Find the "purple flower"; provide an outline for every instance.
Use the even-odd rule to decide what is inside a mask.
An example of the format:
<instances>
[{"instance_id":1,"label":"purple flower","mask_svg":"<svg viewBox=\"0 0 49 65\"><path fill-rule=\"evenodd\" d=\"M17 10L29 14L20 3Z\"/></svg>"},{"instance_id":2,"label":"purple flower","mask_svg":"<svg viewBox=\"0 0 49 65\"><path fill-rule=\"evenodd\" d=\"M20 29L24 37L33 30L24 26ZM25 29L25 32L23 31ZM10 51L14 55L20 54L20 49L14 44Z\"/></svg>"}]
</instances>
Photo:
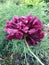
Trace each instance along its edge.
<instances>
[{"instance_id":1,"label":"purple flower","mask_svg":"<svg viewBox=\"0 0 49 65\"><path fill-rule=\"evenodd\" d=\"M26 17L24 16L18 17L20 16L15 16L13 19L8 22L7 20L6 25L6 26L4 30L4 31L8 33L8 36L5 38L8 40L17 39L21 40L22 38L23 40L25 35L26 39L26 40L29 46L33 46L37 45L37 43L41 41L44 36L44 34L42 30L42 26L41 21L37 18L39 17L34 16L36 17L32 17L32 15L27 15Z\"/></svg>"}]
</instances>

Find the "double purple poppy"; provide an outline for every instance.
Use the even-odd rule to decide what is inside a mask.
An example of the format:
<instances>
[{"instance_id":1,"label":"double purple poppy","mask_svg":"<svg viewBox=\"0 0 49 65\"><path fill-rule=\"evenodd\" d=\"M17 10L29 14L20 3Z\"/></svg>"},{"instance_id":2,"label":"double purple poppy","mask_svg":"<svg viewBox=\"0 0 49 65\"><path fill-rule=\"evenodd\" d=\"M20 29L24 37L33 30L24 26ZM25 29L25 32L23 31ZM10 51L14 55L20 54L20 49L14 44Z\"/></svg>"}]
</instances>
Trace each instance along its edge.
<instances>
[{"instance_id":1,"label":"double purple poppy","mask_svg":"<svg viewBox=\"0 0 49 65\"><path fill-rule=\"evenodd\" d=\"M6 22L6 26L4 30L4 31L8 33L7 37L5 38L8 40L17 39L21 40L22 38L23 40L25 35L26 39L26 40L29 46L33 46L37 45L37 43L41 41L44 36L44 34L42 30L42 26L41 21L35 16L36 17L32 17L32 15L27 15L26 17L24 16L20 16L22 17L17 16L13 17L13 19L9 21Z\"/></svg>"}]
</instances>

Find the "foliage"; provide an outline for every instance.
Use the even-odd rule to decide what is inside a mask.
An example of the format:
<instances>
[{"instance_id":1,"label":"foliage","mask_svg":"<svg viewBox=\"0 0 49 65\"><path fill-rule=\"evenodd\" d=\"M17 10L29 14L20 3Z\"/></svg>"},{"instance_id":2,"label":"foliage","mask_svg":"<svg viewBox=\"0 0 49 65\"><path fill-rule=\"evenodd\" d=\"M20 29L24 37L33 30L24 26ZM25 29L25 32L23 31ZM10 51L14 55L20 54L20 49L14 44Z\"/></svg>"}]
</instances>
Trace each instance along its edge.
<instances>
[{"instance_id":1,"label":"foliage","mask_svg":"<svg viewBox=\"0 0 49 65\"><path fill-rule=\"evenodd\" d=\"M6 1L4 0L0 0L1 3L4 3Z\"/></svg>"},{"instance_id":2,"label":"foliage","mask_svg":"<svg viewBox=\"0 0 49 65\"><path fill-rule=\"evenodd\" d=\"M49 1L49 0L44 0L47 4Z\"/></svg>"},{"instance_id":3,"label":"foliage","mask_svg":"<svg viewBox=\"0 0 49 65\"><path fill-rule=\"evenodd\" d=\"M38 5L39 4L41 0L24 0L21 2L25 5Z\"/></svg>"}]
</instances>

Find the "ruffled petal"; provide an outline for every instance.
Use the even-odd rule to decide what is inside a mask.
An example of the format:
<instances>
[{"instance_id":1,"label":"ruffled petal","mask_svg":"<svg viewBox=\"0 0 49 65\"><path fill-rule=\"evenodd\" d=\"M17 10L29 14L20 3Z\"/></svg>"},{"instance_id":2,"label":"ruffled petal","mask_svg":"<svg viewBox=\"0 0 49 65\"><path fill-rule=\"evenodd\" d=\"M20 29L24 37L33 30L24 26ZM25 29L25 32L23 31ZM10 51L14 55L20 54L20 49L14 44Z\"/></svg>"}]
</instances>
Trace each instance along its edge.
<instances>
[{"instance_id":1,"label":"ruffled petal","mask_svg":"<svg viewBox=\"0 0 49 65\"><path fill-rule=\"evenodd\" d=\"M20 40L23 39L24 34L23 33L19 31L19 33L18 31L15 35L15 38Z\"/></svg>"},{"instance_id":2,"label":"ruffled petal","mask_svg":"<svg viewBox=\"0 0 49 65\"><path fill-rule=\"evenodd\" d=\"M13 35L17 32L19 31L16 29L12 29L6 28L3 30L9 34L9 35Z\"/></svg>"},{"instance_id":3,"label":"ruffled petal","mask_svg":"<svg viewBox=\"0 0 49 65\"><path fill-rule=\"evenodd\" d=\"M8 28L8 29L3 30L8 33L10 36L7 37L13 39L10 37L14 37L13 36L17 39L22 39L23 37L23 33L17 30L11 29Z\"/></svg>"},{"instance_id":4,"label":"ruffled petal","mask_svg":"<svg viewBox=\"0 0 49 65\"><path fill-rule=\"evenodd\" d=\"M32 15L30 14L28 14L27 17L28 23L31 23L33 19Z\"/></svg>"},{"instance_id":5,"label":"ruffled petal","mask_svg":"<svg viewBox=\"0 0 49 65\"><path fill-rule=\"evenodd\" d=\"M35 16L33 19L33 23L32 24L33 28L42 30L42 26L41 22L38 18L38 17Z\"/></svg>"},{"instance_id":6,"label":"ruffled petal","mask_svg":"<svg viewBox=\"0 0 49 65\"><path fill-rule=\"evenodd\" d=\"M28 22L27 18L25 16L21 16L20 19L21 22L25 24L29 23Z\"/></svg>"},{"instance_id":7,"label":"ruffled petal","mask_svg":"<svg viewBox=\"0 0 49 65\"><path fill-rule=\"evenodd\" d=\"M37 44L32 37L28 36L27 35L26 40L29 46L33 46L37 45Z\"/></svg>"},{"instance_id":8,"label":"ruffled petal","mask_svg":"<svg viewBox=\"0 0 49 65\"><path fill-rule=\"evenodd\" d=\"M10 20L10 22L17 23L19 22L19 16L14 16L12 20Z\"/></svg>"},{"instance_id":9,"label":"ruffled petal","mask_svg":"<svg viewBox=\"0 0 49 65\"><path fill-rule=\"evenodd\" d=\"M34 29L30 29L28 32L29 34L33 34L37 32L38 31Z\"/></svg>"},{"instance_id":10,"label":"ruffled petal","mask_svg":"<svg viewBox=\"0 0 49 65\"><path fill-rule=\"evenodd\" d=\"M40 36L41 40L44 36L44 33L42 31L39 36Z\"/></svg>"},{"instance_id":11,"label":"ruffled petal","mask_svg":"<svg viewBox=\"0 0 49 65\"><path fill-rule=\"evenodd\" d=\"M15 39L15 36L13 35L9 35L5 37L7 38L5 39L10 40Z\"/></svg>"},{"instance_id":12,"label":"ruffled petal","mask_svg":"<svg viewBox=\"0 0 49 65\"><path fill-rule=\"evenodd\" d=\"M25 26L22 30L24 33L28 33L28 31L29 27Z\"/></svg>"}]
</instances>

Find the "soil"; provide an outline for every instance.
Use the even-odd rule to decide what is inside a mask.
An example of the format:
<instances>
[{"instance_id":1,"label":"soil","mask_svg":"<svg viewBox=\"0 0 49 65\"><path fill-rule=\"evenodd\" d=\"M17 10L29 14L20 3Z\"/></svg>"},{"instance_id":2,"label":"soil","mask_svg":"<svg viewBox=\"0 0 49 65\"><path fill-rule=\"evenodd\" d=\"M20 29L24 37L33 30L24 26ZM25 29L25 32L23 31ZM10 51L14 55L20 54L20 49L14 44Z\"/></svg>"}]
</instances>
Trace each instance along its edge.
<instances>
[{"instance_id":1,"label":"soil","mask_svg":"<svg viewBox=\"0 0 49 65\"><path fill-rule=\"evenodd\" d=\"M17 54L14 55L13 64L14 65L27 65L25 62L25 58L24 54L22 55L17 53ZM26 54L26 59L28 63L28 65L41 65L33 56L33 59L30 55ZM39 55L39 57L41 60L45 65L49 65L49 63L48 58L43 55Z\"/></svg>"}]
</instances>

